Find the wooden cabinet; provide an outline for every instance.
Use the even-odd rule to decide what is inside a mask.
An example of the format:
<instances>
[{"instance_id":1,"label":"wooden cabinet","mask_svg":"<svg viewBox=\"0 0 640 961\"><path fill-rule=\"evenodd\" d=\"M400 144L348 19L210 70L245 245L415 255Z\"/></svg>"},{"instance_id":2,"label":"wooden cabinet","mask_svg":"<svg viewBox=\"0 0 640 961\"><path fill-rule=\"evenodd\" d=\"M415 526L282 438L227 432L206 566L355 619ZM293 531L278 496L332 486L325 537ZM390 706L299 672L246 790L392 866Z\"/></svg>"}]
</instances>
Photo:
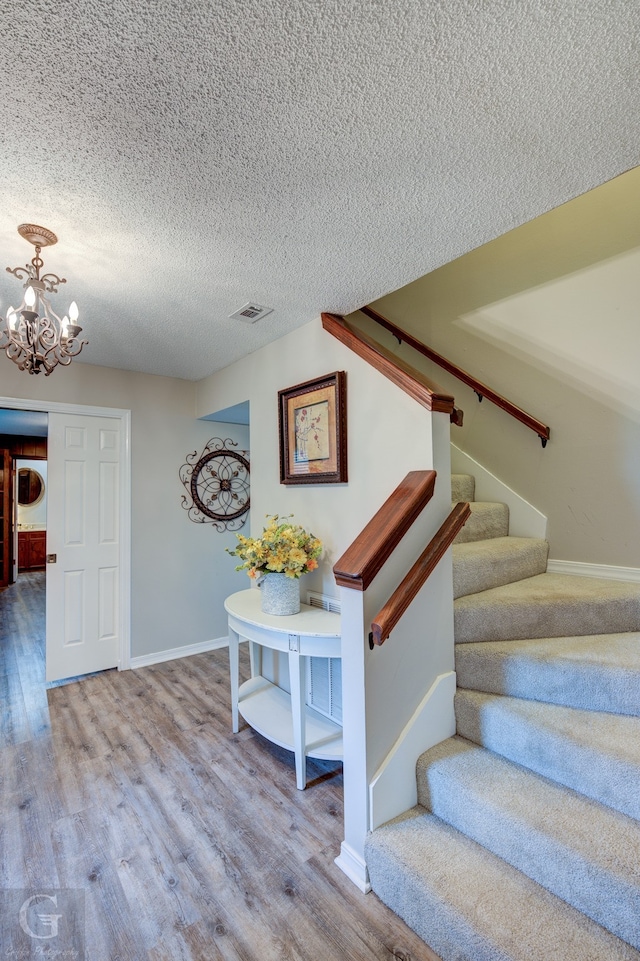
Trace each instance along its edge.
<instances>
[{"instance_id":1,"label":"wooden cabinet","mask_svg":"<svg viewBox=\"0 0 640 961\"><path fill-rule=\"evenodd\" d=\"M26 571L44 569L46 560L46 531L20 531L18 534L18 568L19 572Z\"/></svg>"},{"instance_id":2,"label":"wooden cabinet","mask_svg":"<svg viewBox=\"0 0 640 961\"><path fill-rule=\"evenodd\" d=\"M0 434L0 447L8 450L11 456L40 459L46 459L47 455L47 436L36 437L17 435L8 435Z\"/></svg>"}]
</instances>

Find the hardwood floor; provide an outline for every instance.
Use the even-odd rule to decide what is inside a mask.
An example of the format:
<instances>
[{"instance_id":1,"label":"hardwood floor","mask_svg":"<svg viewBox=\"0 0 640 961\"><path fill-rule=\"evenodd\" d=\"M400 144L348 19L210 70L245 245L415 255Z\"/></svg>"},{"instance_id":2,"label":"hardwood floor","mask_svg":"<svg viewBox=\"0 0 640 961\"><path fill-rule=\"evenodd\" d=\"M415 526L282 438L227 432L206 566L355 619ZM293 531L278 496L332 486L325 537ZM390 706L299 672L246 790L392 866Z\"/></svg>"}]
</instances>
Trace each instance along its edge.
<instances>
[{"instance_id":1,"label":"hardwood floor","mask_svg":"<svg viewBox=\"0 0 640 961\"><path fill-rule=\"evenodd\" d=\"M127 672L108 671L47 690L44 680L44 574L27 574L0 595L0 681L2 697L0 756L0 890L23 888L73 888L85 891L86 961L328 961L437 960L436 956L372 894L363 896L333 863L342 838L342 775L330 762L309 762L310 787L297 792L292 754L274 747L246 726L235 736L231 731L227 650L218 651ZM248 674L246 652L241 663Z\"/></svg>"}]
</instances>

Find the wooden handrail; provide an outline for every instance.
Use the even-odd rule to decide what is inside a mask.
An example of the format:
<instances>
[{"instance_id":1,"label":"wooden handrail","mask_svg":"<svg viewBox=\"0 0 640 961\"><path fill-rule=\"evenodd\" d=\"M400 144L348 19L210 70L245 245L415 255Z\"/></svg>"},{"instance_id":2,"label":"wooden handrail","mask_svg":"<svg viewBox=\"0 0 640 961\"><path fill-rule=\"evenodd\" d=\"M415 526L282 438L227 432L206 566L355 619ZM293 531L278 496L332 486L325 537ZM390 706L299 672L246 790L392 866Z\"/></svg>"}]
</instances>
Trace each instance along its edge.
<instances>
[{"instance_id":1,"label":"wooden handrail","mask_svg":"<svg viewBox=\"0 0 640 961\"><path fill-rule=\"evenodd\" d=\"M468 503L461 502L456 504L447 518L401 583L377 615L371 625L372 629L369 637L370 648L382 645L407 609L440 560L470 516L471 510Z\"/></svg>"},{"instance_id":2,"label":"wooden handrail","mask_svg":"<svg viewBox=\"0 0 640 961\"><path fill-rule=\"evenodd\" d=\"M491 402L506 412L532 430L538 435L544 448L550 436L550 428L545 424L511 402L471 375L406 332L372 308L368 306L364 306L359 310L393 334L399 340L404 342L441 367L474 390L480 401L485 397Z\"/></svg>"},{"instance_id":3,"label":"wooden handrail","mask_svg":"<svg viewBox=\"0 0 640 961\"><path fill-rule=\"evenodd\" d=\"M461 427L463 412L455 407L454 397L429 378L368 336L348 323L342 316L329 313L321 313L323 328L364 359L428 410L448 413L452 422Z\"/></svg>"},{"instance_id":4,"label":"wooden handrail","mask_svg":"<svg viewBox=\"0 0 640 961\"><path fill-rule=\"evenodd\" d=\"M432 470L410 471L333 567L336 584L360 591L366 590L374 578L433 495L436 477L436 472Z\"/></svg>"}]
</instances>

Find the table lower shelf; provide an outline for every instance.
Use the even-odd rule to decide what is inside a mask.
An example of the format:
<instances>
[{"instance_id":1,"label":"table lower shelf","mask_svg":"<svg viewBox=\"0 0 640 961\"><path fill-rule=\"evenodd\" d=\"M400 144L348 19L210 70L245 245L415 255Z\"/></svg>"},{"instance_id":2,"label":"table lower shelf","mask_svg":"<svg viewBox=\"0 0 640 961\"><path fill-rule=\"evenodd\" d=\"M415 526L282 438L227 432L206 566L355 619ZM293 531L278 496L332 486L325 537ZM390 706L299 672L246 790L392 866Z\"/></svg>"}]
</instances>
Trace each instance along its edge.
<instances>
[{"instance_id":1,"label":"table lower shelf","mask_svg":"<svg viewBox=\"0 0 640 961\"><path fill-rule=\"evenodd\" d=\"M238 710L250 726L269 740L288 750L294 751L293 724L290 695L286 692L263 677L257 676L243 683L239 690ZM330 760L343 760L342 727L306 705L305 709L306 757Z\"/></svg>"}]
</instances>

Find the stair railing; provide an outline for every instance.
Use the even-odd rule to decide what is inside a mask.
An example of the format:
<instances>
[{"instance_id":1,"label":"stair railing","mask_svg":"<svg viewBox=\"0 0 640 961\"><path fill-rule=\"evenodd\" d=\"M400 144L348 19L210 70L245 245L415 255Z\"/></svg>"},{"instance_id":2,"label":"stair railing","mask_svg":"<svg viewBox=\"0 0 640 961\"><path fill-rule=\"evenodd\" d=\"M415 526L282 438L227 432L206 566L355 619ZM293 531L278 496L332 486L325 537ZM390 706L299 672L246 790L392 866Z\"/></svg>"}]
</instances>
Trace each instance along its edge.
<instances>
[{"instance_id":1,"label":"stair railing","mask_svg":"<svg viewBox=\"0 0 640 961\"><path fill-rule=\"evenodd\" d=\"M399 327L369 306L364 306L359 310L394 335L400 343L405 342L424 356L444 369L471 388L477 395L480 402L485 398L500 408L537 434L544 449L550 436L550 430L549 426L522 409L423 343Z\"/></svg>"},{"instance_id":2,"label":"stair railing","mask_svg":"<svg viewBox=\"0 0 640 961\"><path fill-rule=\"evenodd\" d=\"M346 587L359 591L365 591L379 572L416 519L433 496L436 478L434 469L409 472L332 568L338 586Z\"/></svg>"},{"instance_id":3,"label":"stair railing","mask_svg":"<svg viewBox=\"0 0 640 961\"><path fill-rule=\"evenodd\" d=\"M409 472L333 567L336 584L363 592L366 590L433 495L437 473L431 470ZM466 522L471 513L469 504L462 502L455 505L451 512L415 563L372 622L369 637L369 647L379 646L386 640Z\"/></svg>"},{"instance_id":4,"label":"stair railing","mask_svg":"<svg viewBox=\"0 0 640 961\"><path fill-rule=\"evenodd\" d=\"M407 609L460 531L471 514L470 504L461 501L455 505L447 518L398 587L378 613L371 625L372 630L369 635L369 646L372 651L375 646L382 645Z\"/></svg>"},{"instance_id":5,"label":"stair railing","mask_svg":"<svg viewBox=\"0 0 640 961\"><path fill-rule=\"evenodd\" d=\"M448 413L451 421L457 426L463 426L463 411L456 407L454 397L432 380L359 330L348 323L342 316L325 312L321 314L323 328L365 360L429 411Z\"/></svg>"}]
</instances>

